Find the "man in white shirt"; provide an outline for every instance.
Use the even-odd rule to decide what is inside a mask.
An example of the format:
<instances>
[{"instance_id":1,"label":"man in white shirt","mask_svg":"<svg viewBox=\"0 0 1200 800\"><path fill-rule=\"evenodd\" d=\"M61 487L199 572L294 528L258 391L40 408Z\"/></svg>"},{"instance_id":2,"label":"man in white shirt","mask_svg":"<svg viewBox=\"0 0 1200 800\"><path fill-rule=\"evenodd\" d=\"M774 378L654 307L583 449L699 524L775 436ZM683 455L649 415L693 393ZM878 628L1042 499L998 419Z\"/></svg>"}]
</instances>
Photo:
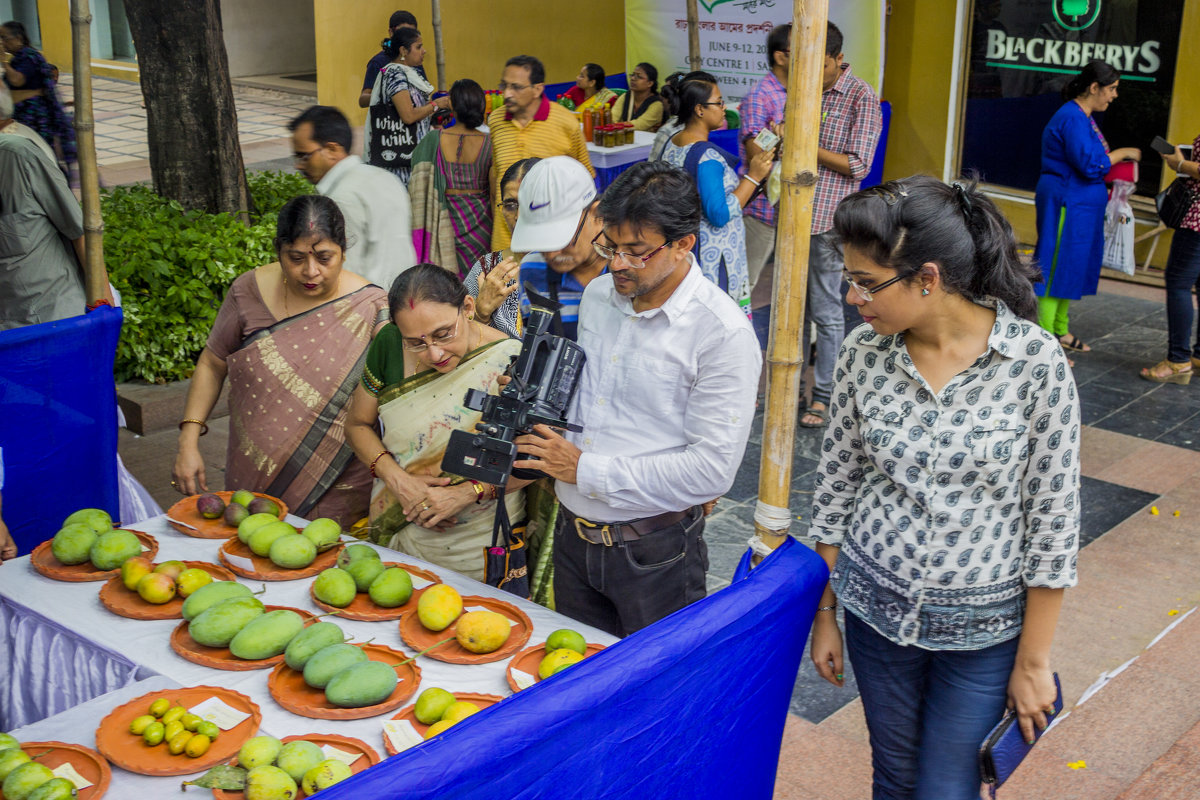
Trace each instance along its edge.
<instances>
[{"instance_id":1,"label":"man in white shirt","mask_svg":"<svg viewBox=\"0 0 1200 800\"><path fill-rule=\"evenodd\" d=\"M359 156L351 155L352 137L349 121L337 108L313 105L289 123L294 153L299 171L316 186L317 193L331 198L337 203L345 219L348 246L346 267L387 291L400 273L417 263L411 232L411 210L407 189L397 177L388 171L363 163Z\"/></svg>"},{"instance_id":2,"label":"man in white shirt","mask_svg":"<svg viewBox=\"0 0 1200 800\"><path fill-rule=\"evenodd\" d=\"M518 468L540 469L555 479L560 508L554 546L556 609L565 615L623 637L705 596L706 546L703 539L704 505L728 491L743 455L753 415L762 356L751 325L730 297L703 276L691 253L699 227L702 206L694 182L684 171L663 162L644 162L629 168L608 188L597 209L605 227L593 242L611 270L587 284L579 310L578 340L587 357L570 418L584 429L565 438L543 425L516 442L528 459L516 462Z\"/></svg>"}]
</instances>

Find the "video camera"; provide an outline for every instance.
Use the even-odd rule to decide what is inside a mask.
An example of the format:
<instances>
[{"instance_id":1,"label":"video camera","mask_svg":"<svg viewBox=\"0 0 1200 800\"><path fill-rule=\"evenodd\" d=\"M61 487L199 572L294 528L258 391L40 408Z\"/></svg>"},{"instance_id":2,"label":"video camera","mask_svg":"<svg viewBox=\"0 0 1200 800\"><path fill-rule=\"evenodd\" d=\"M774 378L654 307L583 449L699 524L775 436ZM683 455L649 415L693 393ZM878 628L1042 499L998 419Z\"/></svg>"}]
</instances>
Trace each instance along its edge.
<instances>
[{"instance_id":1,"label":"video camera","mask_svg":"<svg viewBox=\"0 0 1200 800\"><path fill-rule=\"evenodd\" d=\"M545 476L539 471L512 468L517 457L516 436L531 433L534 425L539 424L579 432L582 428L566 421L567 412L576 390L586 356L578 344L548 331L561 304L539 295L527 283L524 289L532 304L520 352L508 370L511 380L496 396L473 389L468 390L464 402L467 407L482 412L482 421L476 425L476 432L456 431L452 433L441 464L442 471L502 487L511 474L523 479L536 479Z\"/></svg>"}]
</instances>

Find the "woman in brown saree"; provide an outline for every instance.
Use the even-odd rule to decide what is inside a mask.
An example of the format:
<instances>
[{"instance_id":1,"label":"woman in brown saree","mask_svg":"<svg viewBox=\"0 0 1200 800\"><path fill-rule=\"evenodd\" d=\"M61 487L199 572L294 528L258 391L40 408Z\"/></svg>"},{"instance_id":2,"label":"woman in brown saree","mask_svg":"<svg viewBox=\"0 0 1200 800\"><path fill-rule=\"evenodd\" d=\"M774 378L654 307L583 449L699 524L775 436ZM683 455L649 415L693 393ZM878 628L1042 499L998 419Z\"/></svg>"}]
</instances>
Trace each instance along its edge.
<instances>
[{"instance_id":1,"label":"woman in brown saree","mask_svg":"<svg viewBox=\"0 0 1200 800\"><path fill-rule=\"evenodd\" d=\"M228 377L230 429L225 480L226 488L257 491L282 498L294 514L305 518L329 517L348 527L366 515L371 483L370 471L356 459L345 437L346 404L362 372L367 346L387 319L385 291L343 268L346 244L344 219L334 200L317 195L305 195L289 201L280 212L275 243L279 262L254 269L235 279L219 311L192 378L182 421L173 484L185 495L209 490L197 439L207 431L206 422Z\"/></svg>"},{"instance_id":2,"label":"woman in brown saree","mask_svg":"<svg viewBox=\"0 0 1200 800\"><path fill-rule=\"evenodd\" d=\"M348 437L364 467L369 467L376 478L370 506L370 540L483 581L485 549L491 542L497 487L444 474L440 463L453 430L473 431L482 414L462 405L468 388L494 394L499 379L522 343L474 319L475 302L455 275L435 265L422 263L400 274L388 295L391 323L384 327L370 347L360 385L355 390L347 424ZM518 525L526 518L524 488L528 481L509 479L504 499L510 519Z\"/></svg>"}]
</instances>

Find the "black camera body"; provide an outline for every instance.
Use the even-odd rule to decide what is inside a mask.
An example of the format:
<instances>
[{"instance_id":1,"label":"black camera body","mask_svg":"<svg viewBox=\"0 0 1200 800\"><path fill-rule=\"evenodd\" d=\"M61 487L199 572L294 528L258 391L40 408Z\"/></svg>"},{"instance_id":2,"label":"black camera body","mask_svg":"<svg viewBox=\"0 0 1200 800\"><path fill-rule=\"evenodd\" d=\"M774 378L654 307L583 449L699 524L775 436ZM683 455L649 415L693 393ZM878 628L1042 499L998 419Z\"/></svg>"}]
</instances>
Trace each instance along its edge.
<instances>
[{"instance_id":1,"label":"black camera body","mask_svg":"<svg viewBox=\"0 0 1200 800\"><path fill-rule=\"evenodd\" d=\"M512 468L517 457L516 436L531 433L534 425L539 424L579 432L582 428L567 422L566 416L578 385L586 355L578 344L548 331L561 304L537 294L527 283L525 289L532 306L519 353L508 372L512 380L494 396L472 389L467 392L464 403L469 408L483 412L475 432L453 431L441 464L442 471L502 487L511 474L523 479L536 479L545 476L539 471Z\"/></svg>"}]
</instances>

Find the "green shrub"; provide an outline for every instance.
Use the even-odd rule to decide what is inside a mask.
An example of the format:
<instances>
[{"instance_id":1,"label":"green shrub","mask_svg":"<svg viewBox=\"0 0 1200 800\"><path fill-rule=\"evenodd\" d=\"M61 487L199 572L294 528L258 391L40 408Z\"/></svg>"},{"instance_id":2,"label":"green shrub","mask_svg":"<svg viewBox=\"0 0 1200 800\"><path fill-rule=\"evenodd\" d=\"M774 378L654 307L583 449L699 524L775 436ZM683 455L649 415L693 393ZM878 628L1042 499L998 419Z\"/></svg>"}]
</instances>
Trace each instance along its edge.
<instances>
[{"instance_id":1,"label":"green shrub","mask_svg":"<svg viewBox=\"0 0 1200 800\"><path fill-rule=\"evenodd\" d=\"M258 215L249 228L232 215L185 211L178 203L160 198L148 186L136 185L105 190L100 201L105 228L104 253L110 279L122 295L124 323L116 357L115 374L117 381L135 379L163 383L189 378L229 285L240 273L275 260L273 241L278 210L292 197L312 192L312 187L301 175L277 172L259 172L246 175Z\"/></svg>"}]
</instances>

